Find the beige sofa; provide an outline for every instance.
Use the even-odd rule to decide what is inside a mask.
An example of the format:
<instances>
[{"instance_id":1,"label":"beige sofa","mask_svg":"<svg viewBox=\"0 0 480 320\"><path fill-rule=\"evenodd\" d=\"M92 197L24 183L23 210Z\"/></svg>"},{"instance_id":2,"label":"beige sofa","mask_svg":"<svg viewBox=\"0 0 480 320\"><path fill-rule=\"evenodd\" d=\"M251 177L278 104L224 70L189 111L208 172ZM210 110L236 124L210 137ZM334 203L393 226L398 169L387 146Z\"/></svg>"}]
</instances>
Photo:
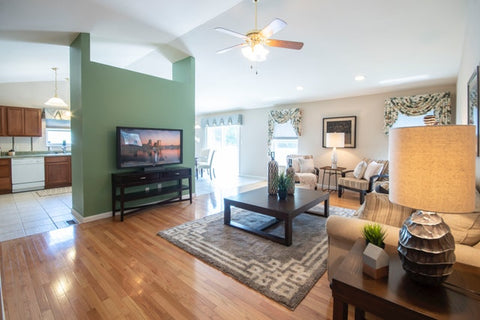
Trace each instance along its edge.
<instances>
[{"instance_id":1,"label":"beige sofa","mask_svg":"<svg viewBox=\"0 0 480 320\"><path fill-rule=\"evenodd\" d=\"M357 239L362 237L361 230L365 224L376 222L381 224L386 231L386 235L385 244L397 247L398 242L399 232L404 220L413 212L413 209L397 205L390 202L387 194L383 194L373 192L367 195L364 203L354 215L354 217L330 216L327 221L326 226L328 237L328 244L329 248L328 259L328 275L330 282L336 269L343 260L344 256L348 253ZM476 205L475 213L465 214L441 214L444 220L450 228L456 243L455 253L457 262L480 267L480 195L477 190Z\"/></svg>"}]
</instances>

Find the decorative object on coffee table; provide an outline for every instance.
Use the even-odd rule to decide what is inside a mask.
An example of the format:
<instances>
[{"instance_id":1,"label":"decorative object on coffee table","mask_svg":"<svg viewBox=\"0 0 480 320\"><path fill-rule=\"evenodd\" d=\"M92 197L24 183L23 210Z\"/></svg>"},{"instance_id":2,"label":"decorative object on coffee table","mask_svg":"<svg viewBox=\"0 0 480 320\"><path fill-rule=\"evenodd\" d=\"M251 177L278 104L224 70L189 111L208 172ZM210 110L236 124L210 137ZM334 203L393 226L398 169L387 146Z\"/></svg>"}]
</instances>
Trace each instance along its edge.
<instances>
[{"instance_id":1,"label":"decorative object on coffee table","mask_svg":"<svg viewBox=\"0 0 480 320\"><path fill-rule=\"evenodd\" d=\"M288 195L293 195L295 191L295 170L292 165L291 161L293 160L289 159L289 166L286 171L287 178L288 176L290 180L290 182L287 191Z\"/></svg>"},{"instance_id":2,"label":"decorative object on coffee table","mask_svg":"<svg viewBox=\"0 0 480 320\"><path fill-rule=\"evenodd\" d=\"M363 227L362 232L367 245L363 253L363 272L374 279L382 278L388 276L389 255L384 251L385 245L384 241L386 233L385 232L380 225L375 223L376 224L368 224Z\"/></svg>"},{"instance_id":3,"label":"decorative object on coffee table","mask_svg":"<svg viewBox=\"0 0 480 320\"><path fill-rule=\"evenodd\" d=\"M450 213L465 213L473 211L475 204L475 126L459 125L445 125L401 128L391 129L389 141L390 177L390 189L389 198L391 202L418 210L407 219L400 231L398 251L402 261L402 266L412 279L423 284L439 284L451 274L455 260L454 250L455 244L450 229L435 212Z\"/></svg>"},{"instance_id":4,"label":"decorative object on coffee table","mask_svg":"<svg viewBox=\"0 0 480 320\"><path fill-rule=\"evenodd\" d=\"M337 168L337 164L338 158L336 150L337 147L342 148L345 146L345 133L341 132L330 132L332 133L327 133L326 142L327 149L328 148L333 148L332 154L331 157L331 166L332 170Z\"/></svg>"},{"instance_id":5,"label":"decorative object on coffee table","mask_svg":"<svg viewBox=\"0 0 480 320\"><path fill-rule=\"evenodd\" d=\"M278 190L278 186L275 184L277 183L276 178L278 175L278 164L275 160L275 156L274 152L271 152L271 159L268 164L268 193L271 195L276 195Z\"/></svg>"},{"instance_id":6,"label":"decorative object on coffee table","mask_svg":"<svg viewBox=\"0 0 480 320\"><path fill-rule=\"evenodd\" d=\"M280 200L285 200L287 196L287 192L289 187L290 187L291 181L290 177L283 172L276 177L276 184L278 188L278 196Z\"/></svg>"}]
</instances>

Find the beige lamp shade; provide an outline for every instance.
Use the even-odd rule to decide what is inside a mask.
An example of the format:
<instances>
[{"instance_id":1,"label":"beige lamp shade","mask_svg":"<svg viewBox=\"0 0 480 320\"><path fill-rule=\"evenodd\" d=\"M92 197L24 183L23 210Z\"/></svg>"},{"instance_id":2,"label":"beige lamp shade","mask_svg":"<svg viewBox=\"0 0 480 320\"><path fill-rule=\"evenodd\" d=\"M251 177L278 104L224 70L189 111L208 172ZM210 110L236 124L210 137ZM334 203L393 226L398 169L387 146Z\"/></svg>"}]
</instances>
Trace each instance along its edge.
<instances>
[{"instance_id":1,"label":"beige lamp shade","mask_svg":"<svg viewBox=\"0 0 480 320\"><path fill-rule=\"evenodd\" d=\"M326 140L326 146L329 147L338 147L342 148L344 147L345 139L345 134L343 133L338 133L334 132L336 133L327 133Z\"/></svg>"},{"instance_id":2,"label":"beige lamp shade","mask_svg":"<svg viewBox=\"0 0 480 320\"><path fill-rule=\"evenodd\" d=\"M389 197L390 201L410 208L436 212L453 213L473 212L475 205L475 172L476 142L475 127L464 125L447 125L445 126L431 126L396 128L389 131L389 158L390 162L389 173L390 188Z\"/></svg>"}]
</instances>

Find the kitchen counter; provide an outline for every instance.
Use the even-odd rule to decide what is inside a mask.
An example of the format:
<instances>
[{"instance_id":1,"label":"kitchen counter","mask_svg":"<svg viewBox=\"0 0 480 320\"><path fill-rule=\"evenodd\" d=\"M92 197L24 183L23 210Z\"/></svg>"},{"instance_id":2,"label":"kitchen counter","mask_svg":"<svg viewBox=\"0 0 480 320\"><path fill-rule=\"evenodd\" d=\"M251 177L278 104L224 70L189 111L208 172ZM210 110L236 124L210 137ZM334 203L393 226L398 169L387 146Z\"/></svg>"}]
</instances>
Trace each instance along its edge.
<instances>
[{"instance_id":1,"label":"kitchen counter","mask_svg":"<svg viewBox=\"0 0 480 320\"><path fill-rule=\"evenodd\" d=\"M0 154L0 159L5 158L19 158L38 157L44 157L65 156L71 156L70 152L65 153L61 152L49 152L47 151L43 152L39 151L41 152L16 152L14 156L9 156L7 152L2 152L1 156Z\"/></svg>"}]
</instances>

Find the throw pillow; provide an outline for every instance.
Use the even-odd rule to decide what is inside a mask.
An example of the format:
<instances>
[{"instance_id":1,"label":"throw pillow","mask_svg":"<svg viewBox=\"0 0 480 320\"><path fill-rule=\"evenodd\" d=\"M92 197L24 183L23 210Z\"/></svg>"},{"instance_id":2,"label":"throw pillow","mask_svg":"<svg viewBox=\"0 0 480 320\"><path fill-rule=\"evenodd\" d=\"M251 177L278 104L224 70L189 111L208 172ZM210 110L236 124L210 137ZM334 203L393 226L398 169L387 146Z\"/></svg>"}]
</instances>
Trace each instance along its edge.
<instances>
[{"instance_id":1,"label":"throw pillow","mask_svg":"<svg viewBox=\"0 0 480 320\"><path fill-rule=\"evenodd\" d=\"M296 173L300 172L300 169L299 158L292 158L292 166L293 168Z\"/></svg>"},{"instance_id":2,"label":"throw pillow","mask_svg":"<svg viewBox=\"0 0 480 320\"><path fill-rule=\"evenodd\" d=\"M366 196L362 212L359 209L358 218L368 220L379 223L394 226L400 228L404 222L412 213L414 209L395 204L390 202L387 194L369 193Z\"/></svg>"},{"instance_id":3,"label":"throw pillow","mask_svg":"<svg viewBox=\"0 0 480 320\"><path fill-rule=\"evenodd\" d=\"M301 173L312 173L314 170L314 163L313 159L309 159L299 158L300 170Z\"/></svg>"},{"instance_id":4,"label":"throw pillow","mask_svg":"<svg viewBox=\"0 0 480 320\"><path fill-rule=\"evenodd\" d=\"M472 246L476 244L480 241L480 213L455 214L439 213L439 214L443 219L445 223L449 226L452 234L456 243Z\"/></svg>"},{"instance_id":5,"label":"throw pillow","mask_svg":"<svg viewBox=\"0 0 480 320\"><path fill-rule=\"evenodd\" d=\"M365 171L367 167L367 163L364 161L362 161L358 163L353 172L353 176L358 179L361 179L364 175Z\"/></svg>"},{"instance_id":6,"label":"throw pillow","mask_svg":"<svg viewBox=\"0 0 480 320\"><path fill-rule=\"evenodd\" d=\"M449 226L453 236L456 243L472 246L480 242L480 194L476 189L476 204L474 213L460 214L456 214L438 213L443 219L445 223Z\"/></svg>"},{"instance_id":7,"label":"throw pillow","mask_svg":"<svg viewBox=\"0 0 480 320\"><path fill-rule=\"evenodd\" d=\"M374 161L373 161L369 163L365 171L363 178L367 180L367 181L373 176L380 174L383 168L383 164L380 164Z\"/></svg>"}]
</instances>

